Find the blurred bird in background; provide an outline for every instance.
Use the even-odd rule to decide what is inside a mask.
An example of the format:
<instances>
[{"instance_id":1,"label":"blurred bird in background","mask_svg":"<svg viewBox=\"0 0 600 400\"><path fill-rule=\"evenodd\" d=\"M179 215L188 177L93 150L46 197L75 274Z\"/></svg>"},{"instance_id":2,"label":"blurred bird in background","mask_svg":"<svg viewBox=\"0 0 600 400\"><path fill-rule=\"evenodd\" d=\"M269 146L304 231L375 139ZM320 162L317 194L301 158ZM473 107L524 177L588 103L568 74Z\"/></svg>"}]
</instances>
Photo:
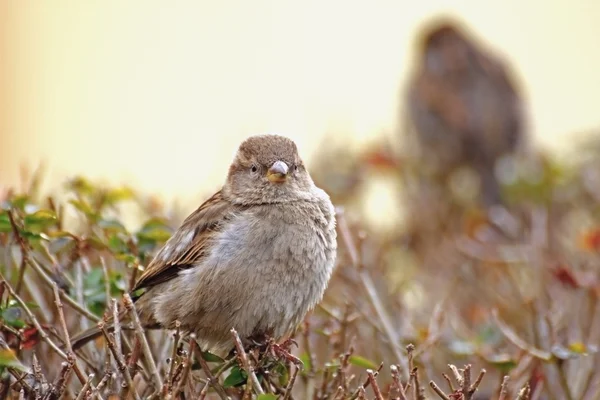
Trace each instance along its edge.
<instances>
[{"instance_id":1,"label":"blurred bird in background","mask_svg":"<svg viewBox=\"0 0 600 400\"><path fill-rule=\"evenodd\" d=\"M417 57L417 68L409 82L406 94L408 118L414 129L415 143L421 160L420 169L425 174L444 185L448 185L457 172L465 168L470 169L479 182L479 197L485 208L502 203L501 191L496 171L497 162L504 156L515 151L521 142L524 126L521 98L503 63L491 52L476 43L468 32L452 21L438 20L422 31Z\"/></svg>"}]
</instances>

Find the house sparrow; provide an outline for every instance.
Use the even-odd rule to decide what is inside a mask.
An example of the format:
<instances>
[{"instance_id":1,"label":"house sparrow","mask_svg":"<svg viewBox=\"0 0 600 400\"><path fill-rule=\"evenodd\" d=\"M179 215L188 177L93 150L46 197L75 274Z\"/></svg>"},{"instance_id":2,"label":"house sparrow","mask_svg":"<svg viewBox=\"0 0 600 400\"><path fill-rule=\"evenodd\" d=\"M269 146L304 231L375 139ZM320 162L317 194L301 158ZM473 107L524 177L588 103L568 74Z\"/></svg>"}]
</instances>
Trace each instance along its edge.
<instances>
[{"instance_id":1,"label":"house sparrow","mask_svg":"<svg viewBox=\"0 0 600 400\"><path fill-rule=\"evenodd\" d=\"M467 167L473 170L480 181L480 192L484 205L489 206L501 203L499 184L495 173L496 163L502 156L515 151L523 134L523 117L520 97L505 68L497 58L473 42L468 35L451 22L438 22L434 27L426 31L421 42L418 57L419 66L409 82L407 93L408 117L416 132L416 143L420 151L423 169L429 169L433 176L441 178L446 184L451 175L461 167Z\"/></svg>"},{"instance_id":2,"label":"house sparrow","mask_svg":"<svg viewBox=\"0 0 600 400\"><path fill-rule=\"evenodd\" d=\"M336 256L335 212L328 195L314 184L302 161L292 140L278 135L261 135L248 138L240 146L230 167L224 186L192 213L159 251L143 273L131 293L142 324L149 328L173 329L177 319L183 331L196 334L200 347L217 353L226 352L233 348L230 330L234 327L243 340L266 335L278 340L292 333L308 312L321 300L333 270ZM101 333L97 328L93 328L73 338L72 343L75 349Z\"/></svg>"}]
</instances>

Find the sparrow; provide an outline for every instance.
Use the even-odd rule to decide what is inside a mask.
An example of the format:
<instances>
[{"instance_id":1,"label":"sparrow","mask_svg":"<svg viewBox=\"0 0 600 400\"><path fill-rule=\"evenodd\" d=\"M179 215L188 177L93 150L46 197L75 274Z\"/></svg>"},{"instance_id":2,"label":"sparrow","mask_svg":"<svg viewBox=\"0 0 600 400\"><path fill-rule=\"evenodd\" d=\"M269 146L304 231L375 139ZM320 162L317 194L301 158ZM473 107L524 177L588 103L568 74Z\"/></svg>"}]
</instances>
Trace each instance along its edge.
<instances>
[{"instance_id":1,"label":"sparrow","mask_svg":"<svg viewBox=\"0 0 600 400\"><path fill-rule=\"evenodd\" d=\"M462 166L473 170L479 178L481 197L485 206L501 204L500 187L495 171L497 162L502 156L513 153L518 147L523 134L524 124L521 98L506 68L498 57L479 45L453 21L436 21L430 28L424 30L417 55L417 68L410 78L406 93L408 118L414 129L416 142L421 156L423 169L430 169L431 173L445 181Z\"/></svg>"},{"instance_id":2,"label":"sparrow","mask_svg":"<svg viewBox=\"0 0 600 400\"><path fill-rule=\"evenodd\" d=\"M174 329L177 320L183 332L194 333L201 348L218 354L230 351L234 346L230 329L235 328L243 341L266 336L278 340L292 334L307 313L321 301L334 268L337 247L335 211L328 195L314 184L298 152L296 144L288 138L270 134L249 137L239 146L223 186L188 217L158 252L142 274L131 292L142 325L147 328ZM97 326L72 338L74 350L102 333Z\"/></svg>"}]
</instances>

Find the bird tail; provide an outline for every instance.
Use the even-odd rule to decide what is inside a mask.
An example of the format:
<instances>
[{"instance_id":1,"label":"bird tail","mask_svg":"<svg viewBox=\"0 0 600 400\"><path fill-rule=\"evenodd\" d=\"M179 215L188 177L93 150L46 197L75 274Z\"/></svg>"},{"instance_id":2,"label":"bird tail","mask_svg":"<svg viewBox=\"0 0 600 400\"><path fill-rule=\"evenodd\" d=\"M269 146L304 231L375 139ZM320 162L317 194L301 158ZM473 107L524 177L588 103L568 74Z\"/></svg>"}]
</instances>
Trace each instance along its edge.
<instances>
[{"instance_id":1,"label":"bird tail","mask_svg":"<svg viewBox=\"0 0 600 400\"><path fill-rule=\"evenodd\" d=\"M71 338L71 345L73 350L77 350L89 342L98 338L103 334L101 329L97 326L95 326L77 334ZM105 328L107 332L114 332L114 323L105 324Z\"/></svg>"}]
</instances>

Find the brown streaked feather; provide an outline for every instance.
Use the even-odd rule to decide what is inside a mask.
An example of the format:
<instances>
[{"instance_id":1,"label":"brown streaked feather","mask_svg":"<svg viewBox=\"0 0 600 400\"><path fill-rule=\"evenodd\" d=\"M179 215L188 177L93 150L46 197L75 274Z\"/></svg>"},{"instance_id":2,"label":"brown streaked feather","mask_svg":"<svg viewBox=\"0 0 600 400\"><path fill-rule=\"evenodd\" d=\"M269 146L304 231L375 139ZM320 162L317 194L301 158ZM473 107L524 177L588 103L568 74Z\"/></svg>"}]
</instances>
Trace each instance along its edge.
<instances>
[{"instance_id":1,"label":"brown streaked feather","mask_svg":"<svg viewBox=\"0 0 600 400\"><path fill-rule=\"evenodd\" d=\"M241 208L232 204L223 197L222 191L218 191L185 219L181 226L159 251L141 276L132 292L145 288L151 287L170 280L177 276L180 271L197 265L207 253L210 240L236 210Z\"/></svg>"}]
</instances>

